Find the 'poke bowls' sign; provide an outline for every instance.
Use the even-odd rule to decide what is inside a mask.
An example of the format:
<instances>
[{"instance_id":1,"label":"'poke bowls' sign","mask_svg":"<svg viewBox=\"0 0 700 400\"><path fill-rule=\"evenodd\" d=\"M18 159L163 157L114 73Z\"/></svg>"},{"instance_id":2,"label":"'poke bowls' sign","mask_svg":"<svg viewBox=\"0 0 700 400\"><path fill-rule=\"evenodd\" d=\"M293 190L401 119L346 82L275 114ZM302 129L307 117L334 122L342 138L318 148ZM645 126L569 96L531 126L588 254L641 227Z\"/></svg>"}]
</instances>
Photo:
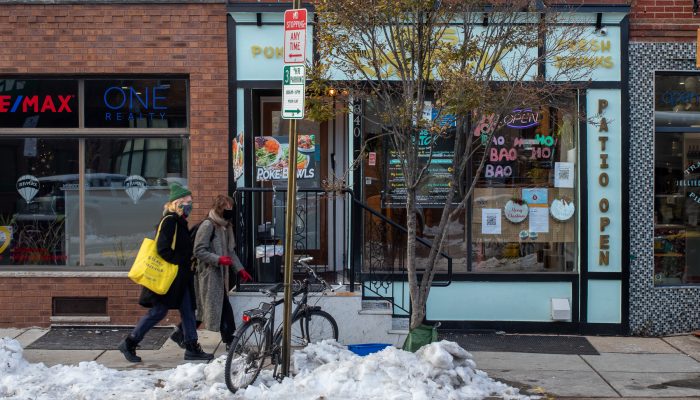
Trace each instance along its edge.
<instances>
[{"instance_id":1,"label":"'poke bowls' sign","mask_svg":"<svg viewBox=\"0 0 700 400\"><path fill-rule=\"evenodd\" d=\"M281 136L262 136L255 138L256 181L282 180L286 180L288 176L289 156L289 151L288 138ZM316 176L316 155L317 151L314 135L298 135L298 148L296 160L293 164L296 166L297 179L314 179Z\"/></svg>"}]
</instances>

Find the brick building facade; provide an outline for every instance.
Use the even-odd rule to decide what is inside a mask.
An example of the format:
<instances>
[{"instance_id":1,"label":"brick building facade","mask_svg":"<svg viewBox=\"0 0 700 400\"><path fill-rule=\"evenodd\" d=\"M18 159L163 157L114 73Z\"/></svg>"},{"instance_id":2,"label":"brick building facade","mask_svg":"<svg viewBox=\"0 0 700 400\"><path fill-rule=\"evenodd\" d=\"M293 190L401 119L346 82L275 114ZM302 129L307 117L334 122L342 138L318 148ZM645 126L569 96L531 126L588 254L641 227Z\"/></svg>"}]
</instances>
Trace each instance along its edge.
<instances>
[{"instance_id":1,"label":"brick building facade","mask_svg":"<svg viewBox=\"0 0 700 400\"><path fill-rule=\"evenodd\" d=\"M188 160L168 160L183 166L195 199L194 221L201 219L216 194L227 192L228 186L228 113L226 5L224 1L207 0L170 2L162 1L144 2L127 0L119 2L52 2L48 5L37 2L2 1L0 7L0 75L9 88L9 80L56 78L97 79L180 78L188 84L187 127L178 131L189 148ZM116 325L132 324L142 312L136 301L140 289L126 277L126 262L115 265L100 261L88 266L83 260L78 265L0 266L0 327L47 326L62 319L53 317L56 298L88 297L106 299L106 312L86 319L66 317L63 321L106 323ZM0 140L6 137L22 138L33 136L20 129L0 132ZM64 130L38 132L39 141L64 137ZM163 323L171 323L172 314ZM122 222L115 218L114 225Z\"/></svg>"}]
</instances>

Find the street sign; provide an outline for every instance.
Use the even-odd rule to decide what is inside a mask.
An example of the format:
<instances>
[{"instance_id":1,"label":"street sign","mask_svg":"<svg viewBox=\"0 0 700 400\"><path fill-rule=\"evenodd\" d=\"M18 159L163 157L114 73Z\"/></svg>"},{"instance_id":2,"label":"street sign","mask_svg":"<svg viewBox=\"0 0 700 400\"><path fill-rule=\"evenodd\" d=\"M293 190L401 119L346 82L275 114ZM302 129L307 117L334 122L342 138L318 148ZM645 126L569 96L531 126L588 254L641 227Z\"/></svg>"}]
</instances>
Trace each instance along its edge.
<instances>
[{"instance_id":1,"label":"street sign","mask_svg":"<svg viewBox=\"0 0 700 400\"><path fill-rule=\"evenodd\" d=\"M306 78L304 65L284 65L282 106L282 119L304 119L305 93L305 84Z\"/></svg>"},{"instance_id":2,"label":"street sign","mask_svg":"<svg viewBox=\"0 0 700 400\"><path fill-rule=\"evenodd\" d=\"M294 9L285 11L284 16L284 64L301 64L305 63L306 55L306 39L307 13L307 9Z\"/></svg>"}]
</instances>

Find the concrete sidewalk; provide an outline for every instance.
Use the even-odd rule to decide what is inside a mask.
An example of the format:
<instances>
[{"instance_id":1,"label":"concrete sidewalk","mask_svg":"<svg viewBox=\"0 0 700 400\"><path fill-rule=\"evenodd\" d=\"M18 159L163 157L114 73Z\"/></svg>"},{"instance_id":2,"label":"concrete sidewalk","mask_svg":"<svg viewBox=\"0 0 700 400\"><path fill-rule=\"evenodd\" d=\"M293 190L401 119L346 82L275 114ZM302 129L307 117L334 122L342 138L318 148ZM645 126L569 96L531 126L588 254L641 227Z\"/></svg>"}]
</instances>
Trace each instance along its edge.
<instances>
[{"instance_id":1,"label":"concrete sidewalk","mask_svg":"<svg viewBox=\"0 0 700 400\"><path fill-rule=\"evenodd\" d=\"M519 388L524 393L541 395L546 398L591 399L686 399L691 398L700 399L700 339L690 335L659 338L616 337L586 337L601 355L561 355L503 352L472 352L478 368L487 372L491 377ZM122 369L169 369L185 362L183 358L184 351L168 339L160 350L139 350L138 354L145 360L137 364L127 363L118 350L24 350L24 357L32 363L42 362L48 365L77 363L81 361L95 361L108 367ZM0 329L0 337L14 337L25 347L46 333L48 329L31 328L27 329ZM226 353L217 333L199 330L200 342L205 351L214 353L218 356Z\"/></svg>"}]
</instances>

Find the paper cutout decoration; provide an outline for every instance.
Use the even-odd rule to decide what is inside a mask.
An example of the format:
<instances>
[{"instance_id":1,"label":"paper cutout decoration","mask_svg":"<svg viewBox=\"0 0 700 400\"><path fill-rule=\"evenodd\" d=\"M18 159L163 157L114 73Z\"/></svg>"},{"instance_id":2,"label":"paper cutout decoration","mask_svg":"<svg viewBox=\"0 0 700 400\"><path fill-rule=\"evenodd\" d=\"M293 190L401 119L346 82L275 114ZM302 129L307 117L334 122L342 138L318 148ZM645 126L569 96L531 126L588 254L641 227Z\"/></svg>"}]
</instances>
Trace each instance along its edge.
<instances>
[{"instance_id":1,"label":"paper cutout decoration","mask_svg":"<svg viewBox=\"0 0 700 400\"><path fill-rule=\"evenodd\" d=\"M146 180L142 177L138 175L133 175L126 178L124 182L125 190L127 194L132 200L136 205L138 201L147 190L147 184Z\"/></svg>"},{"instance_id":2,"label":"paper cutout decoration","mask_svg":"<svg viewBox=\"0 0 700 400\"><path fill-rule=\"evenodd\" d=\"M29 204L38 192L40 187L40 183L38 179L34 176L30 175L23 175L17 180L16 187L19 193L26 202Z\"/></svg>"},{"instance_id":3,"label":"paper cutout decoration","mask_svg":"<svg viewBox=\"0 0 700 400\"><path fill-rule=\"evenodd\" d=\"M509 200L506 204L504 208L504 212L506 219L513 223L519 223L525 220L528 216L528 205L521 200L520 202L512 200Z\"/></svg>"},{"instance_id":4,"label":"paper cutout decoration","mask_svg":"<svg viewBox=\"0 0 700 400\"><path fill-rule=\"evenodd\" d=\"M562 199L554 199L550 207L550 212L553 218L558 221L563 222L568 220L573 217L575 211L575 207L573 202L568 202Z\"/></svg>"}]
</instances>

